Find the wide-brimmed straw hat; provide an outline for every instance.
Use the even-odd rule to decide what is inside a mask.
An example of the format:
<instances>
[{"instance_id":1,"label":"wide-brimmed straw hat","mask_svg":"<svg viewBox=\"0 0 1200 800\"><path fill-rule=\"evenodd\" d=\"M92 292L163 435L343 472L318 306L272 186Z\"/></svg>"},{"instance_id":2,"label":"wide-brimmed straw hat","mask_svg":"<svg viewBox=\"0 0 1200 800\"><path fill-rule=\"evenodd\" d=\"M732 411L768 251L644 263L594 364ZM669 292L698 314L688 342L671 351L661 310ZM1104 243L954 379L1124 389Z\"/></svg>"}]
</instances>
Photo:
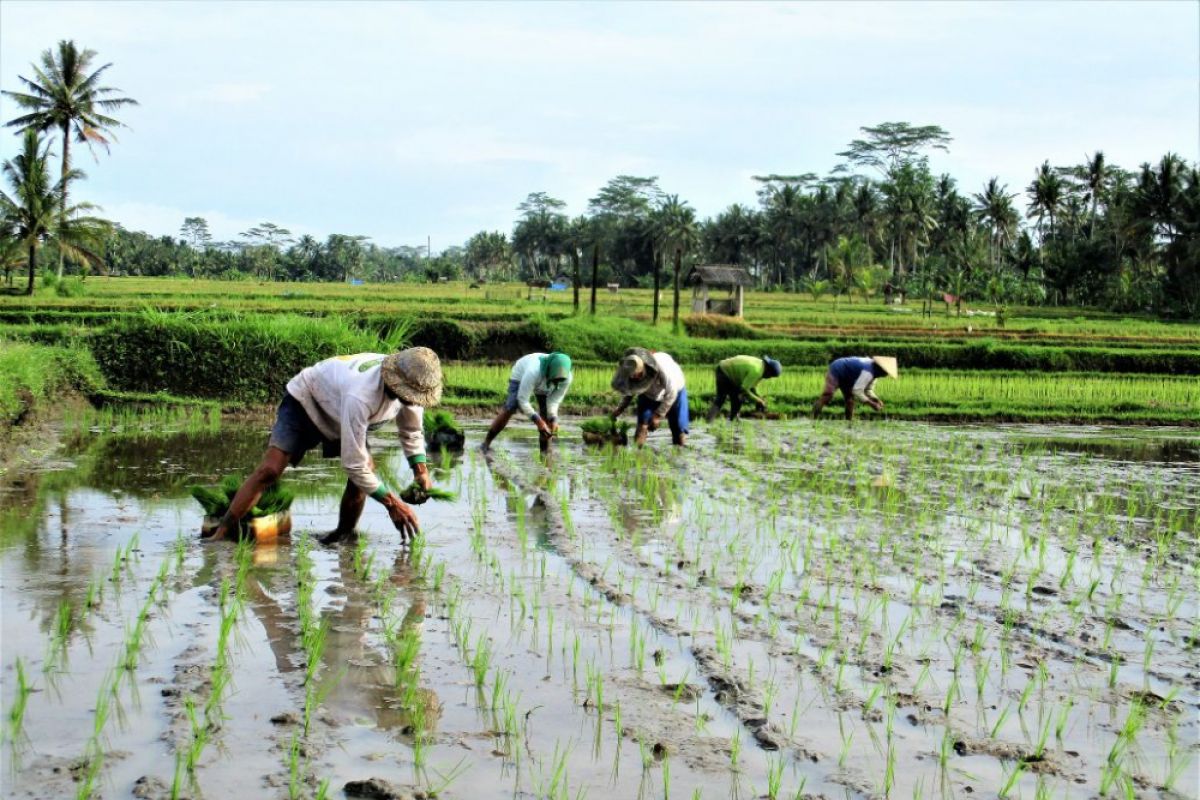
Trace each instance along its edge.
<instances>
[{"instance_id":1,"label":"wide-brimmed straw hat","mask_svg":"<svg viewBox=\"0 0 1200 800\"><path fill-rule=\"evenodd\" d=\"M871 356L872 360L882 368L886 375L892 378L898 378L898 363L896 357L882 356Z\"/></svg>"},{"instance_id":2,"label":"wide-brimmed straw hat","mask_svg":"<svg viewBox=\"0 0 1200 800\"><path fill-rule=\"evenodd\" d=\"M652 353L644 348L634 347L626 350L611 383L613 390L623 395L637 395L648 389L656 377L658 369ZM641 376L637 378L633 377L640 372Z\"/></svg>"},{"instance_id":3,"label":"wide-brimmed straw hat","mask_svg":"<svg viewBox=\"0 0 1200 800\"><path fill-rule=\"evenodd\" d=\"M386 357L381 367L382 378L386 386L404 403L426 407L436 406L440 402L443 386L443 377L440 362L434 351L426 347L413 347Z\"/></svg>"}]
</instances>

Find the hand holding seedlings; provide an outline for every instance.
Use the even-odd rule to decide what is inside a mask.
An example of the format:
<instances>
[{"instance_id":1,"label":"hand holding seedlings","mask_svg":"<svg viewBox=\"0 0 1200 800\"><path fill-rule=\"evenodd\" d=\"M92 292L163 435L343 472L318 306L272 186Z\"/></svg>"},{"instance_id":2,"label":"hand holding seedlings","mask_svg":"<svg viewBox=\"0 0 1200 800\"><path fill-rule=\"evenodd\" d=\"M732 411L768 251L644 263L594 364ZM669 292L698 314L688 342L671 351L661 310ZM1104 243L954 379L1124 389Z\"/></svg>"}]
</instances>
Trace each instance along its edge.
<instances>
[{"instance_id":1,"label":"hand holding seedlings","mask_svg":"<svg viewBox=\"0 0 1200 800\"><path fill-rule=\"evenodd\" d=\"M419 525L415 512L394 493L389 492L381 501L387 510L389 517L400 534L403 542L408 543L420 532Z\"/></svg>"}]
</instances>

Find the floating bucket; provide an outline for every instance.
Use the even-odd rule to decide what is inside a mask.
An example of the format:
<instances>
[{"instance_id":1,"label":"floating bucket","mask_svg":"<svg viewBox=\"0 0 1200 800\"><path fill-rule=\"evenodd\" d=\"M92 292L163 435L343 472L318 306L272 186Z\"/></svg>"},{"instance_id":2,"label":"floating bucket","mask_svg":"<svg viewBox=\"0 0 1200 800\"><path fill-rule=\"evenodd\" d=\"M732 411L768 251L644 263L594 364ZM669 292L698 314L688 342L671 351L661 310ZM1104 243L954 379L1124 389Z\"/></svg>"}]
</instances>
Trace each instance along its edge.
<instances>
[{"instance_id":1,"label":"floating bucket","mask_svg":"<svg viewBox=\"0 0 1200 800\"><path fill-rule=\"evenodd\" d=\"M292 528L292 519L289 509L276 513L243 521L241 525L241 536L248 536L259 542L271 542L288 535ZM221 518L214 516L206 516L203 521L201 531L202 536L208 536L218 527Z\"/></svg>"}]
</instances>

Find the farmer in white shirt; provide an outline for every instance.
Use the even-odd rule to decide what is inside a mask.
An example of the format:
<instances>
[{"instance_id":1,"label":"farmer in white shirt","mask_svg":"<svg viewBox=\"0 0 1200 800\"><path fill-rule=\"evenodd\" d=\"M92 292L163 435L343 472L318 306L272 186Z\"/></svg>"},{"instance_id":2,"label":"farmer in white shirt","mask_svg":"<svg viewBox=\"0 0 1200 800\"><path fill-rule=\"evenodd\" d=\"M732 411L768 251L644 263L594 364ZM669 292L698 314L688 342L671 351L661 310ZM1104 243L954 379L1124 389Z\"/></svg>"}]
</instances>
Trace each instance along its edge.
<instances>
[{"instance_id":1,"label":"farmer in white shirt","mask_svg":"<svg viewBox=\"0 0 1200 800\"><path fill-rule=\"evenodd\" d=\"M558 429L558 411L573 379L571 357L559 352L548 353L533 353L522 357L514 365L511 371L505 403L491 425L482 446L484 452L489 449L493 440L506 426L518 410L527 415L538 429L540 446L544 451ZM535 397L537 404L536 410L533 404Z\"/></svg>"},{"instance_id":2,"label":"farmer in white shirt","mask_svg":"<svg viewBox=\"0 0 1200 800\"><path fill-rule=\"evenodd\" d=\"M394 419L397 424L401 445L413 471L415 481L428 490L432 484L426 465L422 410L440 402L443 381L439 358L429 348L415 347L390 355L369 353L331 358L300 371L287 385L263 460L235 495L226 514L210 539L219 540L236 530L240 519L255 505L265 488L276 482L288 465L298 465L306 452L320 445L326 458L339 457L348 477L341 502L337 529L321 540L328 545L352 534L369 495L382 504L405 542L420 532L415 512L374 473L374 463L367 447L368 432Z\"/></svg>"},{"instance_id":3,"label":"farmer in white shirt","mask_svg":"<svg viewBox=\"0 0 1200 800\"><path fill-rule=\"evenodd\" d=\"M612 388L625 397L611 416L619 417L637 395L637 425L635 441L638 446L644 445L649 432L656 430L663 419L667 419L674 445L684 447L690 424L687 393L683 371L669 354L662 352L652 352L642 348L630 348L625 353L612 380Z\"/></svg>"},{"instance_id":4,"label":"farmer in white shirt","mask_svg":"<svg viewBox=\"0 0 1200 800\"><path fill-rule=\"evenodd\" d=\"M871 358L861 357L843 357L832 362L827 373L823 390L813 409L813 418L818 418L826 404L832 400L834 393L840 389L845 402L845 419L852 422L856 402L863 402L878 411L883 411L884 404L874 393L874 383L880 377L898 377L898 363L894 357L876 356Z\"/></svg>"}]
</instances>

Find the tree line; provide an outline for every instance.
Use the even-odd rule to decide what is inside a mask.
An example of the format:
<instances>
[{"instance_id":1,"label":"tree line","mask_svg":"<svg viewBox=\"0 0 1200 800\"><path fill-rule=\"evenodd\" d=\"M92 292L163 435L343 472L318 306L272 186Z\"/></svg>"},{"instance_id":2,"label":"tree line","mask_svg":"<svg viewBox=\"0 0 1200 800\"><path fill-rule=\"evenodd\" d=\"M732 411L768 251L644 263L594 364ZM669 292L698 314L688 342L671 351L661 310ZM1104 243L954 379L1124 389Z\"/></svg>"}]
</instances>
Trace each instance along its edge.
<instances>
[{"instance_id":1,"label":"tree line","mask_svg":"<svg viewBox=\"0 0 1200 800\"><path fill-rule=\"evenodd\" d=\"M545 192L532 192L518 205L512 231L483 231L435 255L418 246L382 247L359 235L333 234L322 241L264 221L230 241L214 242L204 218L186 217L176 238L132 232L94 216L94 205L70 201L69 187L85 175L70 163L71 142L107 149L121 123L111 114L137 102L99 83L110 64L92 69L96 54L65 40L43 54L31 77L18 76L24 91L4 91L25 113L6 123L22 136L22 150L2 168L10 190L0 194L0 265L7 278L23 267L30 293L39 260L73 272L305 281L385 281L453 279L546 281L564 275L577 285L600 279L657 288L674 283L695 263L743 265L763 289L868 297L885 290L929 300L942 295L1001 304L1068 304L1194 317L1200 314L1200 170L1172 153L1128 171L1095 152L1077 164L1037 166L1027 186L1011 189L994 178L974 192L959 187L952 175L932 173L928 156L951 147L952 137L941 126L891 122L866 127L839 155L844 161L829 174L756 175L758 203L733 205L703 221L686 201L664 191L654 176L618 175L600 188L581 215L570 216L563 201ZM58 177L52 176L51 136L60 148Z\"/></svg>"}]
</instances>

